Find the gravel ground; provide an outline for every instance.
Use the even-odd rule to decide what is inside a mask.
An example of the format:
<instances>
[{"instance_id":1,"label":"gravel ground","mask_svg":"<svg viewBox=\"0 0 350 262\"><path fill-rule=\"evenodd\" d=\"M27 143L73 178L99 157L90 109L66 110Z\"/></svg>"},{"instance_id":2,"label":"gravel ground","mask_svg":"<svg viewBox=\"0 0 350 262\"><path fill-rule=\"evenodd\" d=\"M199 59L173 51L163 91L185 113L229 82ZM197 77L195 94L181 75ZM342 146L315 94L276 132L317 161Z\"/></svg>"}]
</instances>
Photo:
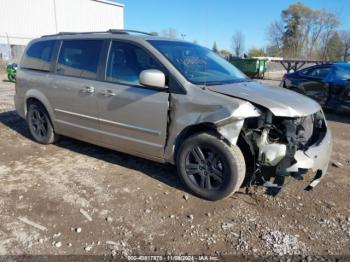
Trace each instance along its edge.
<instances>
[{"instance_id":1,"label":"gravel ground","mask_svg":"<svg viewBox=\"0 0 350 262\"><path fill-rule=\"evenodd\" d=\"M261 258L275 256L300 255L308 260L314 256L338 255L350 259L350 163L350 117L327 114L334 137L334 149L328 175L323 180L312 192L302 191L311 179L311 173L301 182L290 178L281 192L275 197L267 195L263 187L255 187L248 196L243 189L230 198L219 202L209 202L195 197L186 191L177 177L175 167L155 163L67 138L63 138L55 145L43 146L32 141L24 121L15 114L13 103L14 85L3 81L0 85L0 182L2 186L0 190L0 255L82 255L101 255L112 257L131 255L204 255L220 256L225 255L253 256ZM277 85L274 80L266 83Z\"/></svg>"}]
</instances>

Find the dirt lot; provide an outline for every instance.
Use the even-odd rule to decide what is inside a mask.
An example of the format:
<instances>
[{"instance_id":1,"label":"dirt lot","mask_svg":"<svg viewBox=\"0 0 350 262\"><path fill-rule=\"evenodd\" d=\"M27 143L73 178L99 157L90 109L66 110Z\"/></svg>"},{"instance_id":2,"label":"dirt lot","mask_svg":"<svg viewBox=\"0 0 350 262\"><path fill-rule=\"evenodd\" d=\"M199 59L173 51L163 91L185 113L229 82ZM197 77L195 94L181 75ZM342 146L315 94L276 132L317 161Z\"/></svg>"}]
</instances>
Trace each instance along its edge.
<instances>
[{"instance_id":1,"label":"dirt lot","mask_svg":"<svg viewBox=\"0 0 350 262\"><path fill-rule=\"evenodd\" d=\"M187 254L196 255L248 255L261 256L299 254L306 256L347 255L350 260L350 116L327 115L334 137L334 149L331 160L341 162L342 168L331 165L328 176L311 192L302 191L312 177L308 175L302 182L289 178L283 190L275 197L264 194L264 188L258 187L252 195L245 194L243 189L232 197L223 201L209 202L193 196L184 189L176 175L176 170L171 166L166 166L66 138L54 145L45 146L32 142L24 121L15 114L13 103L14 85L9 83L0 82L0 195L0 255L11 254L93 254L110 256L129 255L183 255Z\"/></svg>"}]
</instances>

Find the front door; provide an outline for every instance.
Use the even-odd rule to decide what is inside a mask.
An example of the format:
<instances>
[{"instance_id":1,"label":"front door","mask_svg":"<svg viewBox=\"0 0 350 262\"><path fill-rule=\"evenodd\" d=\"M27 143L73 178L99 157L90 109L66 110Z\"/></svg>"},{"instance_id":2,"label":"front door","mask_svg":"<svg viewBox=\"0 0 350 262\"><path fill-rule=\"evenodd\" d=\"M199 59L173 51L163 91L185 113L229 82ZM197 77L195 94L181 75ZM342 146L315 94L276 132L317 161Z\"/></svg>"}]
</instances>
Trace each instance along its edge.
<instances>
[{"instance_id":1,"label":"front door","mask_svg":"<svg viewBox=\"0 0 350 262\"><path fill-rule=\"evenodd\" d=\"M139 83L139 76L140 72L146 69L158 69L164 71L159 63L145 50L141 47L127 42L121 42L113 41L111 44L106 70L106 82L98 87L96 95L98 102L98 108L100 119L100 127L103 142L113 148L118 150L143 156L149 156L153 158L162 158L164 153L165 141L166 143L169 102L169 93L167 89L163 90L141 86Z\"/></svg>"},{"instance_id":2,"label":"front door","mask_svg":"<svg viewBox=\"0 0 350 262\"><path fill-rule=\"evenodd\" d=\"M324 105L328 97L329 87L328 83L327 83L326 79L329 74L331 70L329 66L321 66L319 67L318 67L307 69L301 72L302 79L301 84L301 89L305 95L306 95L312 98L318 102L322 105Z\"/></svg>"}]
</instances>

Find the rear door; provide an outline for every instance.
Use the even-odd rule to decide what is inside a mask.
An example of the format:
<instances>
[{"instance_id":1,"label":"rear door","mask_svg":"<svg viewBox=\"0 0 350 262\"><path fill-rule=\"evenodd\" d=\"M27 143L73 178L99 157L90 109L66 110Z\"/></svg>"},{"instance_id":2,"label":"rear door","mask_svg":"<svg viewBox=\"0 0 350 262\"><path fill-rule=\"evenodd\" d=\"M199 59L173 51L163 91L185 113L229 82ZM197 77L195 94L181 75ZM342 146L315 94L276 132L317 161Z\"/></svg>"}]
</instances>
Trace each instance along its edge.
<instances>
[{"instance_id":1,"label":"rear door","mask_svg":"<svg viewBox=\"0 0 350 262\"><path fill-rule=\"evenodd\" d=\"M164 72L165 70L152 56L148 51L139 45L128 42L116 41L111 41L110 46L105 75L105 83L98 88L97 93L98 108L100 117L100 127L102 135L102 141L109 146L118 150L143 156L150 156L153 158L162 158L166 139L168 115L169 103L168 104L169 94L168 90L146 87L139 84L139 76L140 72L146 69L158 69Z\"/></svg>"},{"instance_id":2,"label":"rear door","mask_svg":"<svg viewBox=\"0 0 350 262\"><path fill-rule=\"evenodd\" d=\"M50 98L53 104L55 116L55 120L59 133L78 138L83 140L87 140L92 142L100 140L97 105L95 90L97 84L98 66L103 45L103 40L89 39L83 39L73 40L63 40L61 45L57 63L53 77L53 83L50 94Z\"/></svg>"},{"instance_id":3,"label":"rear door","mask_svg":"<svg viewBox=\"0 0 350 262\"><path fill-rule=\"evenodd\" d=\"M331 70L330 66L318 66L314 67L300 71L299 74L301 80L299 84L299 89L306 95L314 99L323 105L326 101L328 96L329 89L329 85L326 80L328 75L330 74Z\"/></svg>"}]
</instances>

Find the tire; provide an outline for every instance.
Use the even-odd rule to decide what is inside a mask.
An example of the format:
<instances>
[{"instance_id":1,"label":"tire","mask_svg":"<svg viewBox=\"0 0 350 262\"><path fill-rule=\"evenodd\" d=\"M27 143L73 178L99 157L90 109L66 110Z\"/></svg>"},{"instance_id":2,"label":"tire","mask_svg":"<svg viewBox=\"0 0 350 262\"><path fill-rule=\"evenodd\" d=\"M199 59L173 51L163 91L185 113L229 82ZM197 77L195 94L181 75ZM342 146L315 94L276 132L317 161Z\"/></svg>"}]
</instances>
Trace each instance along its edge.
<instances>
[{"instance_id":1,"label":"tire","mask_svg":"<svg viewBox=\"0 0 350 262\"><path fill-rule=\"evenodd\" d=\"M35 141L41 144L50 144L56 142L59 136L55 134L53 126L47 111L44 106L39 103L30 103L28 109L27 118L27 122L29 130L31 134Z\"/></svg>"},{"instance_id":2,"label":"tire","mask_svg":"<svg viewBox=\"0 0 350 262\"><path fill-rule=\"evenodd\" d=\"M15 82L15 78L14 77L12 74L8 74L8 80L11 82Z\"/></svg>"},{"instance_id":3,"label":"tire","mask_svg":"<svg viewBox=\"0 0 350 262\"><path fill-rule=\"evenodd\" d=\"M196 195L202 198L213 201L223 199L229 197L239 189L243 182L245 177L245 162L244 157L240 149L236 145L230 146L212 134L206 133L199 133L187 138L180 147L178 153L176 162L178 173L182 181L187 187L191 191Z\"/></svg>"}]
</instances>

